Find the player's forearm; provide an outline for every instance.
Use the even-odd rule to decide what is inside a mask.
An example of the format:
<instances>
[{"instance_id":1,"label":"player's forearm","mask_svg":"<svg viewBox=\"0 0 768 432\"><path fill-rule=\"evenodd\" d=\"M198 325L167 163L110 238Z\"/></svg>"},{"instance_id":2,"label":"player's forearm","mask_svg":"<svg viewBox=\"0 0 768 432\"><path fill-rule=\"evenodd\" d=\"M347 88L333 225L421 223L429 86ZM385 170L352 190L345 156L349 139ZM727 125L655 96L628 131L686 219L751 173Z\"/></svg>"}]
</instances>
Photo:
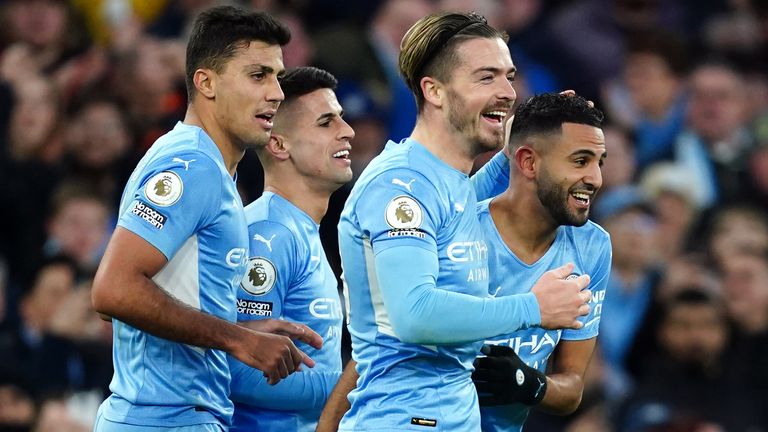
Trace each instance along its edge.
<instances>
[{"instance_id":1,"label":"player's forearm","mask_svg":"<svg viewBox=\"0 0 768 432\"><path fill-rule=\"evenodd\" d=\"M92 296L93 304L97 312L108 315L152 335L177 342L205 348L211 348L229 351L239 338L239 334L249 331L224 320L192 308L184 304L170 296L146 276L140 274L134 275L125 275L117 274L106 276L101 270L95 277Z\"/></svg>"},{"instance_id":2,"label":"player's forearm","mask_svg":"<svg viewBox=\"0 0 768 432\"><path fill-rule=\"evenodd\" d=\"M468 343L516 331L520 329L539 324L541 319L537 300L532 293L496 298L482 298L435 288L437 269L429 269L437 265L433 252L416 247L387 249L376 255L376 269L393 269L402 268L403 256L407 256L410 268L426 270L410 272L377 271L377 276L392 327L400 340L407 343L434 345Z\"/></svg>"},{"instance_id":3,"label":"player's forearm","mask_svg":"<svg viewBox=\"0 0 768 432\"><path fill-rule=\"evenodd\" d=\"M547 376L547 391L542 401L538 406L541 410L551 414L560 415L567 415L573 413L578 407L581 401L584 385L582 378L577 373L562 373Z\"/></svg>"},{"instance_id":4,"label":"player's forearm","mask_svg":"<svg viewBox=\"0 0 768 432\"><path fill-rule=\"evenodd\" d=\"M228 355L232 378L230 399L236 402L263 408L275 410L298 410L319 409L323 407L336 383L341 375L341 371L325 371L310 369L306 369L292 375L275 385L270 385L262 372L247 365Z\"/></svg>"},{"instance_id":5,"label":"player's forearm","mask_svg":"<svg viewBox=\"0 0 768 432\"><path fill-rule=\"evenodd\" d=\"M356 386L357 380L359 376L355 368L357 363L353 360L350 360L333 390L327 400L319 420L316 432L336 432L343 416L349 410L350 406L348 395Z\"/></svg>"}]
</instances>

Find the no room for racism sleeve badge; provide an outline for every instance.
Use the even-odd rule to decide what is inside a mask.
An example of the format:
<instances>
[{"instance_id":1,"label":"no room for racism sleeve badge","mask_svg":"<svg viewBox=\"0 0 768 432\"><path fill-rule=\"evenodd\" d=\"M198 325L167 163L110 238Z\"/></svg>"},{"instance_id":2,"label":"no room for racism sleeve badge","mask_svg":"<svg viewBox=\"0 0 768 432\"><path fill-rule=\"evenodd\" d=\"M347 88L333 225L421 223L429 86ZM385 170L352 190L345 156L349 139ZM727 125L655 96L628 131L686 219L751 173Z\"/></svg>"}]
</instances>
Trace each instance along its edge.
<instances>
[{"instance_id":1,"label":"no room for racism sleeve badge","mask_svg":"<svg viewBox=\"0 0 768 432\"><path fill-rule=\"evenodd\" d=\"M423 221L423 211L419 203L410 196L403 195L392 199L385 209L385 219L388 225L393 228L387 233L388 237L401 237L405 236L412 237L425 238L425 233L420 228Z\"/></svg>"},{"instance_id":2,"label":"no room for racism sleeve badge","mask_svg":"<svg viewBox=\"0 0 768 432\"><path fill-rule=\"evenodd\" d=\"M180 177L175 173L171 171L164 171L154 176L146 183L144 192L147 198L153 203L163 207L171 206L177 202L182 195L183 191L183 183Z\"/></svg>"}]
</instances>

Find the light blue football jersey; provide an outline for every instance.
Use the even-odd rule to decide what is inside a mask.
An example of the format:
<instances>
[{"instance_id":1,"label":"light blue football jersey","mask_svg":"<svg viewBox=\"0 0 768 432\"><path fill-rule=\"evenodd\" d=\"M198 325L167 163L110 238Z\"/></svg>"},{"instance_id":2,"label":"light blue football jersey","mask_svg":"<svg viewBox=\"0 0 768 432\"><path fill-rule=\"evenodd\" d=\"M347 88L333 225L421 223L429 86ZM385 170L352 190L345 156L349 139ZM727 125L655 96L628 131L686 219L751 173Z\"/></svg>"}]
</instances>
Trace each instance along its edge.
<instances>
[{"instance_id":1,"label":"light blue football jersey","mask_svg":"<svg viewBox=\"0 0 768 432\"><path fill-rule=\"evenodd\" d=\"M324 252L319 235L319 226L312 218L286 199L271 192L267 192L245 209L250 241L250 257L248 269L241 283L237 296L238 321L277 318L305 324L323 337L323 347L318 350L306 344L297 342L297 346L317 362L314 368L305 367L273 386L268 384L262 373L230 357L232 368L232 399L236 402L232 431L253 431L276 432L290 431L305 432L314 431L326 400L341 374L341 329L343 317L336 279Z\"/></svg>"},{"instance_id":2,"label":"light blue football jersey","mask_svg":"<svg viewBox=\"0 0 768 432\"><path fill-rule=\"evenodd\" d=\"M479 219L488 244L490 275L489 291L491 295L499 297L527 292L545 272L570 262L575 264L573 275L589 274L591 281L588 289L592 291L589 314L578 319L584 323L584 328L577 330L546 330L540 327L532 327L495 338L486 343L510 346L527 365L544 372L548 360L559 340L586 340L597 336L604 298L611 265L611 248L609 234L598 225L590 221L582 227L559 226L554 242L543 256L531 266L518 259L502 240L489 211L490 200L484 200L477 205ZM513 404L505 406L481 408L482 428L483 432L520 431L530 408L522 404Z\"/></svg>"},{"instance_id":3,"label":"light blue football jersey","mask_svg":"<svg viewBox=\"0 0 768 432\"><path fill-rule=\"evenodd\" d=\"M169 261L152 280L166 292L188 306L231 322L236 320L236 291L246 269L248 241L242 202L218 148L206 133L198 127L177 123L174 129L156 141L139 163L128 181L121 200L118 225L140 236L164 254ZM225 352L177 343L148 334L118 320L113 320L113 358L115 371L110 387L112 394L104 403L103 416L109 421L148 426L183 426L208 423L230 424L233 407L229 394L230 373Z\"/></svg>"},{"instance_id":4,"label":"light blue football jersey","mask_svg":"<svg viewBox=\"0 0 768 432\"><path fill-rule=\"evenodd\" d=\"M414 140L407 139L400 143L389 142L383 152L370 163L354 187L342 213L339 228L339 244L344 272L343 277L348 305L348 327L352 336L353 354L360 375L356 389L350 393L351 408L341 421L340 431L383 431L406 430L442 431L479 430L480 424L477 396L471 378L472 364L483 342L430 346L403 343L393 330L376 276L375 255L390 248L406 244L435 252L439 262L436 289L462 293L478 297L488 297L488 272L487 249L475 211L476 197L468 176L444 163ZM423 270L405 267L390 269L396 274ZM461 320L461 316L449 316L445 320Z\"/></svg>"}]
</instances>

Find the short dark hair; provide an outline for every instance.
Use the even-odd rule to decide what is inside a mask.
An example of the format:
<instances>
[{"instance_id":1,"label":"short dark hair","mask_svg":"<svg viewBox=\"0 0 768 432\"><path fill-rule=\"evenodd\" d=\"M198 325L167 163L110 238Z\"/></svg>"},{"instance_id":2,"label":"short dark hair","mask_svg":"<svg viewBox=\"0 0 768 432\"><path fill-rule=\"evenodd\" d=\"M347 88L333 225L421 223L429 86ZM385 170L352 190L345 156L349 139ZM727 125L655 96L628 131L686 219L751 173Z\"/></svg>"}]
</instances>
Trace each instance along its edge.
<instances>
[{"instance_id":1,"label":"short dark hair","mask_svg":"<svg viewBox=\"0 0 768 432\"><path fill-rule=\"evenodd\" d=\"M204 11L195 20L186 50L186 82L188 97L191 102L195 94L194 77L195 71L200 68L212 69L218 73L222 71L227 61L233 57L238 49L245 48L253 41L262 41L269 44L282 46L288 43L291 37L290 30L283 24L266 12L251 11L231 6L219 6Z\"/></svg>"},{"instance_id":2,"label":"short dark hair","mask_svg":"<svg viewBox=\"0 0 768 432\"><path fill-rule=\"evenodd\" d=\"M695 285L691 285L684 287L669 298L662 306L662 320L665 321L669 318L674 309L681 306L711 306L717 309L722 313L722 299L706 291L705 289Z\"/></svg>"},{"instance_id":3,"label":"short dark hair","mask_svg":"<svg viewBox=\"0 0 768 432\"><path fill-rule=\"evenodd\" d=\"M689 68L688 59L688 50L683 40L674 33L658 30L633 33L628 39L627 44L627 49L628 55L637 54L651 54L660 58L667 66L674 76L681 77L687 74Z\"/></svg>"},{"instance_id":4,"label":"short dark hair","mask_svg":"<svg viewBox=\"0 0 768 432\"><path fill-rule=\"evenodd\" d=\"M415 97L418 110L423 108L425 99L420 88L420 81L425 76L433 76L440 80L446 80L458 61L455 50L460 42L475 38L501 38L505 43L509 40L507 34L494 28L488 24L486 18L474 12L465 13L449 12L443 12L426 16L415 23L406 33L401 42L399 61L400 72Z\"/></svg>"},{"instance_id":5,"label":"short dark hair","mask_svg":"<svg viewBox=\"0 0 768 432\"><path fill-rule=\"evenodd\" d=\"M290 70L281 78L280 83L285 98L283 104L287 103L296 98L320 89L328 89L335 90L338 84L337 79L330 73L322 69L306 66L308 67L298 67Z\"/></svg>"},{"instance_id":6,"label":"short dark hair","mask_svg":"<svg viewBox=\"0 0 768 432\"><path fill-rule=\"evenodd\" d=\"M522 144L525 139L533 135L559 133L562 129L562 123L575 123L598 127L602 127L603 113L599 110L589 105L587 100L578 95L568 96L556 93L544 93L530 98L517 107L510 133L509 143L511 147L517 143Z\"/></svg>"}]
</instances>

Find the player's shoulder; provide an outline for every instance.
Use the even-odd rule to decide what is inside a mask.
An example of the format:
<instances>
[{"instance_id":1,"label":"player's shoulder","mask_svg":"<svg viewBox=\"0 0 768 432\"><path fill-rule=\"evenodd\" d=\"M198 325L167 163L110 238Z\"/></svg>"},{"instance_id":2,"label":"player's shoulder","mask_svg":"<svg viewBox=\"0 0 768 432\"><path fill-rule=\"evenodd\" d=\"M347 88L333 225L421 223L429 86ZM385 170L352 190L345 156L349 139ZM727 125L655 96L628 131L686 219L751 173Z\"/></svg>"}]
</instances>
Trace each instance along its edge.
<instances>
[{"instance_id":1,"label":"player's shoulder","mask_svg":"<svg viewBox=\"0 0 768 432\"><path fill-rule=\"evenodd\" d=\"M568 231L570 236L578 243L583 243L585 242L590 244L603 243L610 244L610 235L605 229L598 224L590 220L589 220L583 225L578 227L570 226Z\"/></svg>"},{"instance_id":2,"label":"player's shoulder","mask_svg":"<svg viewBox=\"0 0 768 432\"><path fill-rule=\"evenodd\" d=\"M445 164L432 155L422 146L412 139L406 139L398 143L390 141L380 155L374 158L362 174L358 183L365 185L378 182L395 187L403 187L411 193L411 181L417 179L423 185L427 185L433 189L440 189L440 185L454 177L462 177L458 175L445 175Z\"/></svg>"},{"instance_id":3,"label":"player's shoulder","mask_svg":"<svg viewBox=\"0 0 768 432\"><path fill-rule=\"evenodd\" d=\"M567 234L568 241L576 252L584 261L585 265L592 266L601 266L605 257L611 255L611 246L610 235L601 226L596 223L588 220L587 223L579 227L571 226L564 227Z\"/></svg>"},{"instance_id":4,"label":"player's shoulder","mask_svg":"<svg viewBox=\"0 0 768 432\"><path fill-rule=\"evenodd\" d=\"M271 251L281 248L288 250L295 250L302 236L291 213L278 203L281 202L271 194L265 194L244 208L251 245L260 246L261 242Z\"/></svg>"},{"instance_id":5,"label":"player's shoulder","mask_svg":"<svg viewBox=\"0 0 768 432\"><path fill-rule=\"evenodd\" d=\"M220 176L229 175L217 147L202 129L197 127L178 123L173 129L158 139L149 150L147 155L151 160L147 167L151 169L179 169L190 175L200 174L209 176L214 174Z\"/></svg>"}]
</instances>

